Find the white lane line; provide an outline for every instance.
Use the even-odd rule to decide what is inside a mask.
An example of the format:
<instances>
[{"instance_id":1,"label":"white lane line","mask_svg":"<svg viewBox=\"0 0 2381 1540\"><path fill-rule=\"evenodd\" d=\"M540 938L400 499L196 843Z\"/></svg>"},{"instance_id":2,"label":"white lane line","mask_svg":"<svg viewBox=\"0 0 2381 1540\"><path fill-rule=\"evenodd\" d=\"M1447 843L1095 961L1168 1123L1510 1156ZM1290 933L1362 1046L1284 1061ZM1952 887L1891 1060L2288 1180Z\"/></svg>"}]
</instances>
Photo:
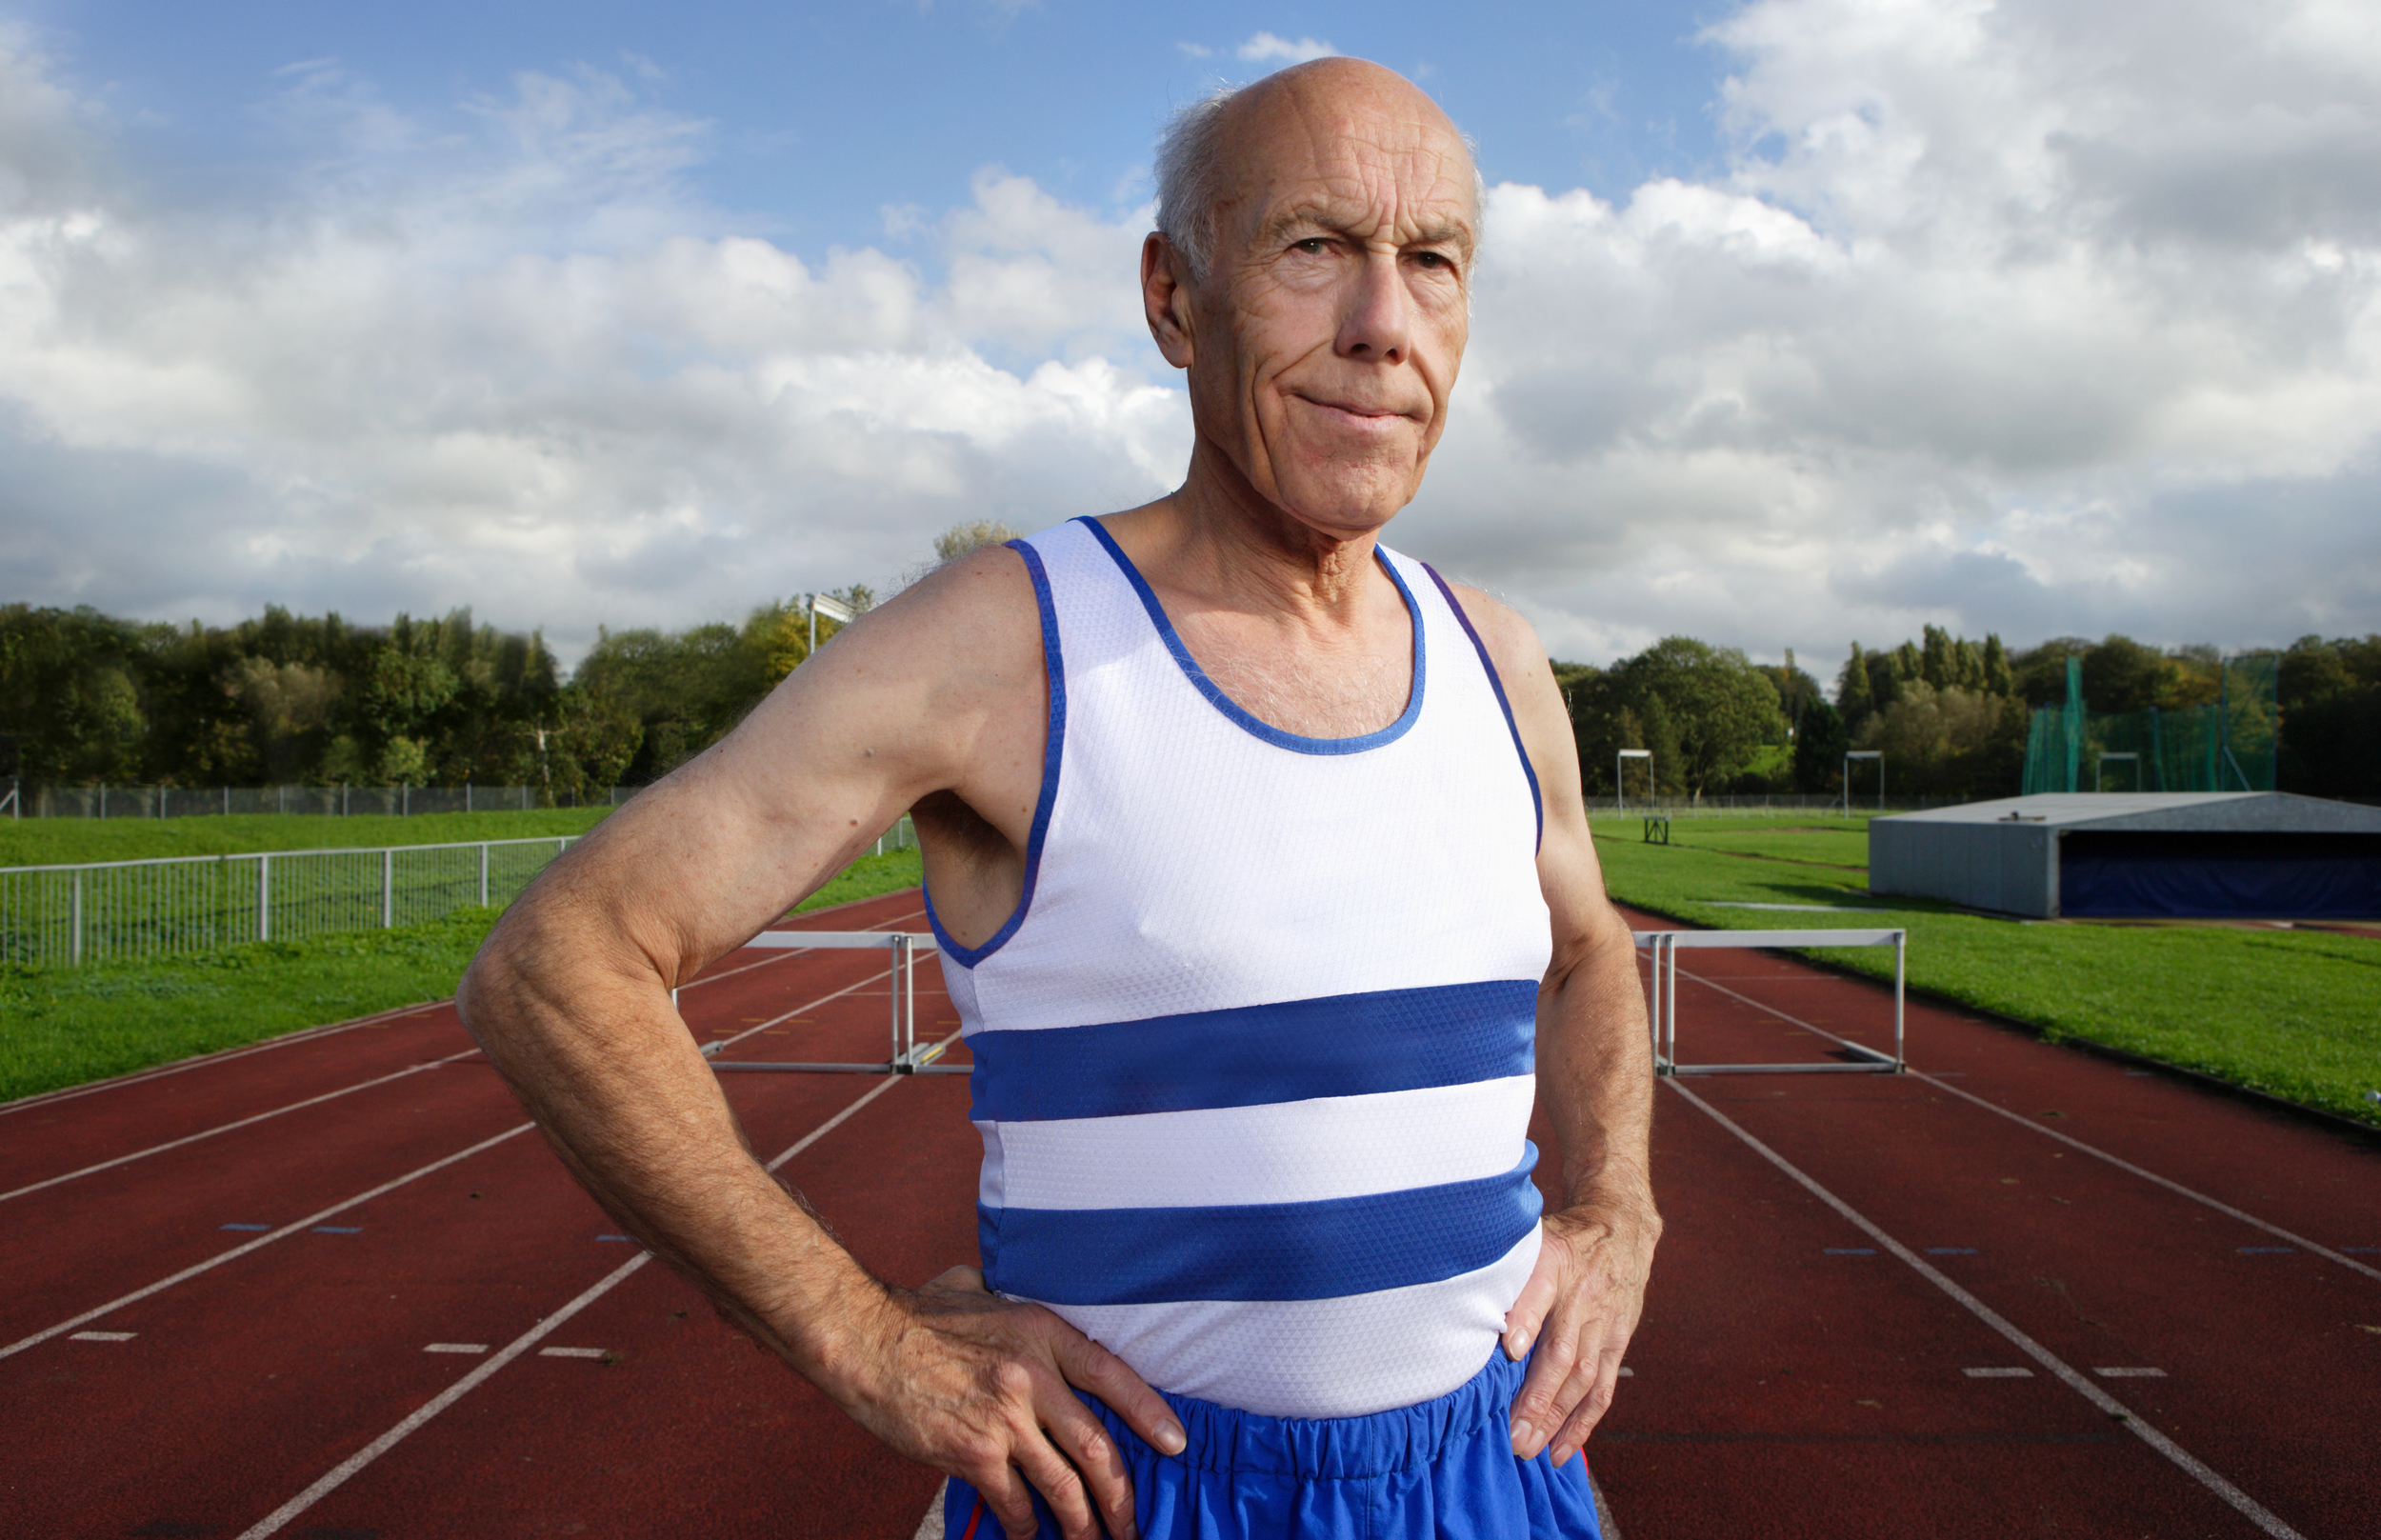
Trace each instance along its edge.
<instances>
[{"instance_id":1,"label":"white lane line","mask_svg":"<svg viewBox=\"0 0 2381 1540\"><path fill-rule=\"evenodd\" d=\"M1663 1083L1950 1297L2039 1365L2192 1477L2275 1540L2304 1540L2297 1532L2233 1484L2183 1449L1948 1276L1671 1076Z\"/></svg>"},{"instance_id":2,"label":"white lane line","mask_svg":"<svg viewBox=\"0 0 2381 1540\"><path fill-rule=\"evenodd\" d=\"M413 1065L400 1070L270 1110L0 1193L0 1202L25 1195L289 1113L400 1079L473 1055L479 1050L471 1049L441 1058Z\"/></svg>"},{"instance_id":3,"label":"white lane line","mask_svg":"<svg viewBox=\"0 0 2381 1540\"><path fill-rule=\"evenodd\" d=\"M2100 1367L2093 1370L2093 1373L2104 1378L2167 1378L2166 1370L2152 1367Z\"/></svg>"},{"instance_id":4,"label":"white lane line","mask_svg":"<svg viewBox=\"0 0 2381 1540\"><path fill-rule=\"evenodd\" d=\"M2267 1233L2321 1255L2380 1283L2381 1269L2373 1268L2134 1164L1955 1086L1948 1085L1940 1075L1911 1069L1908 1074L2012 1122ZM1851 1041L1682 968L1678 973L1730 997L1841 1045L1853 1046Z\"/></svg>"},{"instance_id":5,"label":"white lane line","mask_svg":"<svg viewBox=\"0 0 2381 1540\"><path fill-rule=\"evenodd\" d=\"M0 1358L5 1358L175 1285L368 1201L517 1135L535 1126L526 1123L285 1227L280 1228L161 1280L0 1350ZM890 967L883 971L794 1009L777 1021L815 1009L890 974ZM764 1030L769 1022L750 1030ZM956 1032L943 1042L956 1040Z\"/></svg>"},{"instance_id":6,"label":"white lane line","mask_svg":"<svg viewBox=\"0 0 2381 1540\"><path fill-rule=\"evenodd\" d=\"M85 1085L58 1089L0 1103L0 1116L139 1084L149 1080L208 1067L414 1014L429 1012L453 1004L450 996L391 1008L355 1018L296 1030L255 1043L201 1054ZM693 980L681 989L694 989L792 957L795 953L777 952L757 962ZM893 925L924 916L924 909L882 921L879 925Z\"/></svg>"},{"instance_id":7,"label":"white lane line","mask_svg":"<svg viewBox=\"0 0 2381 1540\"><path fill-rule=\"evenodd\" d=\"M417 1064L407 1069L210 1129L1 1193L0 1203L130 1162L417 1073L477 1055L480 1050L474 1047L439 1059ZM890 968L724 1040L724 1047L890 976ZM796 955L783 951L733 971L742 972ZM713 978L704 978L695 984L712 982Z\"/></svg>"},{"instance_id":8,"label":"white lane line","mask_svg":"<svg viewBox=\"0 0 2381 1540\"><path fill-rule=\"evenodd\" d=\"M436 1416L651 1261L651 1253L640 1251L556 1311L542 1320L367 1446L352 1454L238 1537L242 1540L258 1540L274 1533ZM770 1162L763 1169L772 1173L907 1077L889 1076Z\"/></svg>"},{"instance_id":9,"label":"white lane line","mask_svg":"<svg viewBox=\"0 0 2381 1540\"><path fill-rule=\"evenodd\" d=\"M410 1004L348 1020L297 1030L256 1043L201 1054L91 1083L36 1093L0 1104L0 1116L82 1097L206 1067L432 1010L449 1002L441 1000Z\"/></svg>"},{"instance_id":10,"label":"white lane line","mask_svg":"<svg viewBox=\"0 0 2381 1540\"><path fill-rule=\"evenodd\" d=\"M535 1125L524 1123L284 1227L262 1235L83 1313L0 1349L0 1358L6 1358L176 1285L375 1198L530 1130Z\"/></svg>"},{"instance_id":11,"label":"white lane line","mask_svg":"<svg viewBox=\"0 0 2381 1540\"><path fill-rule=\"evenodd\" d=\"M445 1343L430 1343L424 1349L425 1353L472 1355L483 1354L489 1351L489 1344Z\"/></svg>"},{"instance_id":12,"label":"white lane line","mask_svg":"<svg viewBox=\"0 0 2381 1540\"><path fill-rule=\"evenodd\" d=\"M562 1358L600 1359L606 1356L608 1350L599 1348L565 1347L549 1346L538 1349L540 1356Z\"/></svg>"},{"instance_id":13,"label":"white lane line","mask_svg":"<svg viewBox=\"0 0 2381 1540\"><path fill-rule=\"evenodd\" d=\"M87 1330L73 1333L70 1340L96 1342L120 1342L132 1340L137 1334L133 1332L126 1331Z\"/></svg>"},{"instance_id":14,"label":"white lane line","mask_svg":"<svg viewBox=\"0 0 2381 1540\"><path fill-rule=\"evenodd\" d=\"M1966 1377L1979 1379L2030 1379L2033 1377L2033 1370L2023 1367L1971 1367L1963 1369L1962 1372Z\"/></svg>"}]
</instances>

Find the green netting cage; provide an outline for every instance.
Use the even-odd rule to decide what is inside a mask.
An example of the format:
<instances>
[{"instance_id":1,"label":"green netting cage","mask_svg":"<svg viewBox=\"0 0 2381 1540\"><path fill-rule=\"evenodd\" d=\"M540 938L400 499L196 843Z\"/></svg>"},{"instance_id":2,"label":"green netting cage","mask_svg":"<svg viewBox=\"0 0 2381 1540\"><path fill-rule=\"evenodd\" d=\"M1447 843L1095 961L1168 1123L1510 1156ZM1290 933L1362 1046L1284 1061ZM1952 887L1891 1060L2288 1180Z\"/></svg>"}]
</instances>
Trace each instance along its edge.
<instances>
[{"instance_id":1,"label":"green netting cage","mask_svg":"<svg viewBox=\"0 0 2381 1540\"><path fill-rule=\"evenodd\" d=\"M2278 655L2267 653L2227 659L2221 666L2215 703L2165 711L2154 709L2127 713L2091 713L2082 700L2079 660L2070 657L2066 703L2036 710L2031 718L2022 788L2024 794L2086 790L2138 791L2269 791L2274 790L2278 742Z\"/></svg>"}]
</instances>

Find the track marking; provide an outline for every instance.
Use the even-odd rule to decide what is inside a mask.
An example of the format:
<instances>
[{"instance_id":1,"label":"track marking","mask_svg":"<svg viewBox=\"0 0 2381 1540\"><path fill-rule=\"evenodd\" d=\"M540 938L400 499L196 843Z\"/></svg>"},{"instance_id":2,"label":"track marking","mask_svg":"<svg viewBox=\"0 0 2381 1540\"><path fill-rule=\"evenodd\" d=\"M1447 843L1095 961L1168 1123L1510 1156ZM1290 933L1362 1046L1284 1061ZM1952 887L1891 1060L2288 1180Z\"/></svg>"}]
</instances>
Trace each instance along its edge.
<instances>
[{"instance_id":1,"label":"track marking","mask_svg":"<svg viewBox=\"0 0 2381 1540\"><path fill-rule=\"evenodd\" d=\"M483 1354L489 1351L489 1344L445 1343L432 1343L425 1346L423 1352L436 1354L452 1354L472 1355Z\"/></svg>"},{"instance_id":2,"label":"track marking","mask_svg":"<svg viewBox=\"0 0 2381 1540\"><path fill-rule=\"evenodd\" d=\"M527 1122L280 1229L271 1231L75 1317L0 1349L1 1360L285 1237L525 1132L535 1125ZM861 989L890 972L890 968L795 1009L797 1012L814 1009ZM958 1033L943 1039L944 1045L956 1040Z\"/></svg>"},{"instance_id":3,"label":"track marking","mask_svg":"<svg viewBox=\"0 0 2381 1540\"><path fill-rule=\"evenodd\" d=\"M85 1085L62 1088L0 1103L0 1116L139 1084L153 1079L215 1065L358 1029L380 1025L412 1015L429 1013L452 1005L452 996L396 1007L345 1021L303 1029L254 1043L201 1054ZM683 990L702 987L794 956L795 951L777 952L759 961L716 973L708 973L679 988ZM924 909L886 919L865 929L876 929L924 917ZM848 906L838 905L812 914L823 913Z\"/></svg>"},{"instance_id":4,"label":"track marking","mask_svg":"<svg viewBox=\"0 0 2381 1540\"><path fill-rule=\"evenodd\" d=\"M223 1224L218 1228L223 1230L241 1231L263 1231L271 1229L270 1225L262 1223L250 1223L235 1222Z\"/></svg>"},{"instance_id":5,"label":"track marking","mask_svg":"<svg viewBox=\"0 0 2381 1540\"><path fill-rule=\"evenodd\" d=\"M264 1234L61 1323L0 1349L0 1358L10 1356L255 1250L489 1149L530 1130L535 1125L524 1123L282 1228Z\"/></svg>"},{"instance_id":6,"label":"track marking","mask_svg":"<svg viewBox=\"0 0 2381 1540\"><path fill-rule=\"evenodd\" d=\"M1910 1069L1907 1074L2014 1123L2271 1235L2331 1260L2380 1283L2381 1270L2371 1267L2132 1163L1957 1087L1946 1083L1942 1075ZM1855 1046L1851 1041L1681 967L1678 973L1731 998L1841 1045Z\"/></svg>"},{"instance_id":7,"label":"track marking","mask_svg":"<svg viewBox=\"0 0 2381 1540\"><path fill-rule=\"evenodd\" d=\"M549 1346L538 1349L539 1355L549 1357L585 1359L601 1359L607 1355L608 1350L599 1348L561 1347Z\"/></svg>"},{"instance_id":8,"label":"track marking","mask_svg":"<svg viewBox=\"0 0 2381 1540\"><path fill-rule=\"evenodd\" d=\"M361 1227L314 1226L311 1232L321 1234L349 1235L361 1233Z\"/></svg>"},{"instance_id":9,"label":"track marking","mask_svg":"<svg viewBox=\"0 0 2381 1540\"><path fill-rule=\"evenodd\" d=\"M1719 1125L2053 1375L2131 1431L2275 1540L2304 1540L2294 1530L2216 1471L2203 1463L1976 1297L1683 1085L1674 1077L1664 1077L1669 1088Z\"/></svg>"},{"instance_id":10,"label":"track marking","mask_svg":"<svg viewBox=\"0 0 2381 1540\"><path fill-rule=\"evenodd\" d=\"M548 1335L631 1276L652 1259L650 1252L640 1251L550 1316L543 1319L452 1385L317 1480L241 1535L237 1540L261 1540L278 1530L512 1361L522 1356ZM764 1166L770 1174L908 1077L890 1075ZM948 1044L959 1034L942 1040Z\"/></svg>"},{"instance_id":11,"label":"track marking","mask_svg":"<svg viewBox=\"0 0 2381 1540\"><path fill-rule=\"evenodd\" d=\"M422 1062L394 1072L220 1125L207 1130L0 1193L0 1202L11 1199L185 1146L362 1090L402 1079L478 1053L476 1047L440 1059Z\"/></svg>"},{"instance_id":12,"label":"track marking","mask_svg":"<svg viewBox=\"0 0 2381 1540\"><path fill-rule=\"evenodd\" d=\"M2100 1367L2093 1369L2092 1373L2104 1378L2167 1378L2166 1371L2161 1369L2150 1367Z\"/></svg>"},{"instance_id":13,"label":"track marking","mask_svg":"<svg viewBox=\"0 0 2381 1540\"><path fill-rule=\"evenodd\" d=\"M439 1059L423 1062L394 1072L225 1124L0 1193L0 1203L223 1133L479 1054L476 1047ZM828 1003L890 975L890 965L886 970L721 1042L722 1049L801 1012ZM726 974L699 979L686 989L801 954L790 949Z\"/></svg>"},{"instance_id":14,"label":"track marking","mask_svg":"<svg viewBox=\"0 0 2381 1540\"><path fill-rule=\"evenodd\" d=\"M1976 1248L1955 1247L1934 1247L1925 1249L1927 1255L1977 1255L1978 1251Z\"/></svg>"},{"instance_id":15,"label":"track marking","mask_svg":"<svg viewBox=\"0 0 2381 1540\"><path fill-rule=\"evenodd\" d=\"M88 1330L73 1333L70 1340L80 1341L115 1343L132 1340L138 1334L130 1331Z\"/></svg>"},{"instance_id":16,"label":"track marking","mask_svg":"<svg viewBox=\"0 0 2381 1540\"><path fill-rule=\"evenodd\" d=\"M2034 1377L2032 1370L2022 1367L1971 1367L1963 1369L1962 1372L1966 1377L1977 1379L2030 1379Z\"/></svg>"},{"instance_id":17,"label":"track marking","mask_svg":"<svg viewBox=\"0 0 2381 1540\"><path fill-rule=\"evenodd\" d=\"M137 1084L353 1030L383 1024L412 1014L429 1012L450 1002L441 1000L415 1003L345 1021L294 1030L261 1042L201 1054L95 1082L33 1094L0 1105L0 1116Z\"/></svg>"}]
</instances>

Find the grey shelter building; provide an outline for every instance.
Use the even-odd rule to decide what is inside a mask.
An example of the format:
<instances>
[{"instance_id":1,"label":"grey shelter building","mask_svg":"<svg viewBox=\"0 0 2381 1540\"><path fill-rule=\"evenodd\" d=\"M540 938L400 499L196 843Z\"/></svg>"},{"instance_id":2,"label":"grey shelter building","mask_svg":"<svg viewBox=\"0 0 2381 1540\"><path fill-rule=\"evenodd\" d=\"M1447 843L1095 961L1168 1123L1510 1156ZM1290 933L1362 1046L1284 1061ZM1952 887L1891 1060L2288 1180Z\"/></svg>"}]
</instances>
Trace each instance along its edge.
<instances>
[{"instance_id":1,"label":"grey shelter building","mask_svg":"<svg viewBox=\"0 0 2381 1540\"><path fill-rule=\"evenodd\" d=\"M1974 909L2031 917L2381 918L2381 809L2287 793L2245 792L2045 793L1877 818L1868 826L1871 892L1929 897Z\"/></svg>"}]
</instances>

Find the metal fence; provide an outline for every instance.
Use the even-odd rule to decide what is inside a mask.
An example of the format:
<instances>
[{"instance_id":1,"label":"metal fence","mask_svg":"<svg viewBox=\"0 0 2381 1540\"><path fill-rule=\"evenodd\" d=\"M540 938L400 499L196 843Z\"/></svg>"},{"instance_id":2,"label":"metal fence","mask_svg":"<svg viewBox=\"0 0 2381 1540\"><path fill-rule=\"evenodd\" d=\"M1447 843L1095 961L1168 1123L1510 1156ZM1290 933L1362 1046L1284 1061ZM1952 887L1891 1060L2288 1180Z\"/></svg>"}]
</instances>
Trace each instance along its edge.
<instances>
[{"instance_id":1,"label":"metal fence","mask_svg":"<svg viewBox=\"0 0 2381 1540\"><path fill-rule=\"evenodd\" d=\"M1605 818L1657 813L1683 819L1699 816L1751 816L1845 812L1844 797L1839 793L1789 793L1736 795L1708 795L1698 799L1674 796L1649 797L1632 793L1620 805L1608 792L1589 801L1590 816ZM1881 805L1871 798L1856 798L1849 811L1853 815L1918 810L1956 805L1976 799L1966 796L1926 795L1890 798Z\"/></svg>"},{"instance_id":2,"label":"metal fence","mask_svg":"<svg viewBox=\"0 0 2381 1540\"><path fill-rule=\"evenodd\" d=\"M325 815L399 815L526 810L553 807L616 806L631 798L641 787L614 787L590 792L585 798L531 786L387 787L290 785L255 788L222 787L113 786L103 784L90 787L0 786L0 813L25 818L162 818L225 814L296 813Z\"/></svg>"},{"instance_id":3,"label":"metal fence","mask_svg":"<svg viewBox=\"0 0 2381 1540\"><path fill-rule=\"evenodd\" d=\"M426 923L464 907L508 904L578 835L372 849L260 852L0 870L0 961L35 966L59 966L192 953L259 940L302 938Z\"/></svg>"},{"instance_id":4,"label":"metal fence","mask_svg":"<svg viewBox=\"0 0 2381 1540\"><path fill-rule=\"evenodd\" d=\"M193 953L257 940L290 940L426 923L463 907L506 906L579 835L409 846L244 853L0 869L0 962L35 966L63 966ZM915 829L907 814L874 840L874 853L916 848Z\"/></svg>"}]
</instances>

